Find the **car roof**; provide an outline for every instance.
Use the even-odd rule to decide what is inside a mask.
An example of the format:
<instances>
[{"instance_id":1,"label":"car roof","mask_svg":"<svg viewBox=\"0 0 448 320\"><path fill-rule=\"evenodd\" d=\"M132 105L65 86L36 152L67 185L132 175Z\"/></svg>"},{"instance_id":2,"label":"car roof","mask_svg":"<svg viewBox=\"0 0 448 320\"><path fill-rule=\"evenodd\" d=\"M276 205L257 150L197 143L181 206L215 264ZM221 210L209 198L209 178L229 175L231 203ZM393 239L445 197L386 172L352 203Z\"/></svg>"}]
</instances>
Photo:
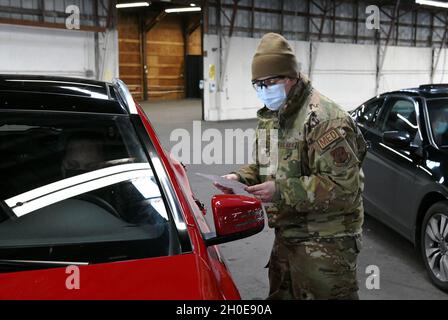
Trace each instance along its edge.
<instances>
[{"instance_id":1,"label":"car roof","mask_svg":"<svg viewBox=\"0 0 448 320\"><path fill-rule=\"evenodd\" d=\"M129 109L126 100L118 86L117 82L112 83L78 78L54 76L26 75L10 75L0 74L0 109L17 110L63 111L70 112L104 113L111 114L129 114Z\"/></svg>"},{"instance_id":2,"label":"car roof","mask_svg":"<svg viewBox=\"0 0 448 320\"><path fill-rule=\"evenodd\" d=\"M420 86L416 88L410 88L399 90L384 93L379 96L382 97L390 95L404 95L416 97L422 97L427 99L444 97L448 98L448 84L425 84Z\"/></svg>"}]
</instances>

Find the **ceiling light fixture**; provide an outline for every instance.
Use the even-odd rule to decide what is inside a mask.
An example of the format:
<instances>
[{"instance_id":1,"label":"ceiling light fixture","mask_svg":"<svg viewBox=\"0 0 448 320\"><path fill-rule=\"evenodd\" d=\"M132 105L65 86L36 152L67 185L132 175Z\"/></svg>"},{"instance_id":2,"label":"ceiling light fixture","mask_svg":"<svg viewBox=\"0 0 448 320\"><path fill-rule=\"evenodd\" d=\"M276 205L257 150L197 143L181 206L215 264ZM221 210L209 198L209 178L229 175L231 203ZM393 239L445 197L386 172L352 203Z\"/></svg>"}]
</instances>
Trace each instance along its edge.
<instances>
[{"instance_id":1,"label":"ceiling light fixture","mask_svg":"<svg viewBox=\"0 0 448 320\"><path fill-rule=\"evenodd\" d=\"M165 12L168 13L173 13L190 12L196 12L201 11L201 8L199 7L186 7L184 8L179 8L165 9Z\"/></svg>"},{"instance_id":2,"label":"ceiling light fixture","mask_svg":"<svg viewBox=\"0 0 448 320\"><path fill-rule=\"evenodd\" d=\"M131 3L124 3L116 4L116 8L119 9L125 8L140 7L146 7L150 5L150 3L146 2L133 2Z\"/></svg>"},{"instance_id":3,"label":"ceiling light fixture","mask_svg":"<svg viewBox=\"0 0 448 320\"><path fill-rule=\"evenodd\" d=\"M416 5L417 4L431 6L446 8L448 8L448 3L443 3L438 1L426 0L415 0Z\"/></svg>"}]
</instances>

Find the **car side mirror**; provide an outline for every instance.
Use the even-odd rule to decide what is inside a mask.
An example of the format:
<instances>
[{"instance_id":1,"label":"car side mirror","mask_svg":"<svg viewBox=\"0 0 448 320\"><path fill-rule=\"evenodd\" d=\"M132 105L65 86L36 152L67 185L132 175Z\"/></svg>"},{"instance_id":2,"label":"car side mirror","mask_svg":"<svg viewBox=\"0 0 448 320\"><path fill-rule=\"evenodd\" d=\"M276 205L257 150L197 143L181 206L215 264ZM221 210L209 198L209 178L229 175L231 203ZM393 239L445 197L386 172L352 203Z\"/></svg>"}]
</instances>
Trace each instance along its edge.
<instances>
[{"instance_id":1,"label":"car side mirror","mask_svg":"<svg viewBox=\"0 0 448 320\"><path fill-rule=\"evenodd\" d=\"M389 146L400 149L410 149L411 145L411 138L409 134L410 133L399 131L388 131L383 133L383 143Z\"/></svg>"},{"instance_id":2,"label":"car side mirror","mask_svg":"<svg viewBox=\"0 0 448 320\"><path fill-rule=\"evenodd\" d=\"M230 194L228 195L215 195L212 199L212 206L215 228L216 232L203 235L207 246L215 245L233 241L248 237L256 234L262 231L265 224L264 217L264 213L262 208L261 201L255 198L239 195Z\"/></svg>"}]
</instances>

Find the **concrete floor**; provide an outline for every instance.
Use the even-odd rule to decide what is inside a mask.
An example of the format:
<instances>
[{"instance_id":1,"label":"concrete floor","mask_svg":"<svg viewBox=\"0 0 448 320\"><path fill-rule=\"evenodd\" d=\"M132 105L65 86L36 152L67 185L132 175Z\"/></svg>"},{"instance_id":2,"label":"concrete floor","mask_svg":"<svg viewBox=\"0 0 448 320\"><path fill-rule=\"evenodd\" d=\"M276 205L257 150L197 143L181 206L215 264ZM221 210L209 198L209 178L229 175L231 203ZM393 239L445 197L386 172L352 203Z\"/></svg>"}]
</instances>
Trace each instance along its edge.
<instances>
[{"instance_id":1,"label":"concrete floor","mask_svg":"<svg viewBox=\"0 0 448 320\"><path fill-rule=\"evenodd\" d=\"M418 253L411 244L392 230L374 219L367 216L364 226L363 239L363 249L359 257L359 264L358 275L361 299L439 299L448 300L448 294L439 290L431 284ZM273 231L267 227L262 232L252 237L219 246L220 247L243 299L264 299L268 292L267 269L264 268L268 260L273 240ZM144 103L143 106L151 121L165 149L169 151L176 142L170 141L170 134L174 129L183 128L192 131L192 122L201 120L201 103L198 99L154 103ZM198 198L207 205L207 220L212 228L213 224L211 215L210 200L213 195L218 193L207 180L197 176L195 172L207 173L221 175L237 169L239 165L188 165L187 170L193 190ZM230 128L255 128L256 120L243 120L241 121L209 122L201 122L202 130L209 128L215 128L221 131ZM366 285L366 268L370 265L378 266L380 270L380 290L367 290Z\"/></svg>"}]
</instances>

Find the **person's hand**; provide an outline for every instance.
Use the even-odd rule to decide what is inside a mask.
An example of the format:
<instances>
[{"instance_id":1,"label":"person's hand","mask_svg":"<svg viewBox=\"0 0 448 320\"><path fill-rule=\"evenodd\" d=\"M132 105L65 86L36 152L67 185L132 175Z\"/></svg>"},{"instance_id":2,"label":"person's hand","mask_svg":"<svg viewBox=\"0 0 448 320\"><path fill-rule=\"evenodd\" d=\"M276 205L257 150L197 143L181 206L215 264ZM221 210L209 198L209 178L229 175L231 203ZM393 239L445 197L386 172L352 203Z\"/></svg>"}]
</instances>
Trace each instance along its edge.
<instances>
[{"instance_id":1,"label":"person's hand","mask_svg":"<svg viewBox=\"0 0 448 320\"><path fill-rule=\"evenodd\" d=\"M275 181L268 181L261 184L256 185L248 187L244 190L252 194L263 202L270 202L272 201L276 191Z\"/></svg>"},{"instance_id":2,"label":"person's hand","mask_svg":"<svg viewBox=\"0 0 448 320\"><path fill-rule=\"evenodd\" d=\"M234 193L232 189L230 188L225 187L221 185L216 182L215 182L212 184L222 192L225 194L232 194ZM237 175L235 174L228 174L221 177L231 180L239 181L237 180L239 180Z\"/></svg>"}]
</instances>

